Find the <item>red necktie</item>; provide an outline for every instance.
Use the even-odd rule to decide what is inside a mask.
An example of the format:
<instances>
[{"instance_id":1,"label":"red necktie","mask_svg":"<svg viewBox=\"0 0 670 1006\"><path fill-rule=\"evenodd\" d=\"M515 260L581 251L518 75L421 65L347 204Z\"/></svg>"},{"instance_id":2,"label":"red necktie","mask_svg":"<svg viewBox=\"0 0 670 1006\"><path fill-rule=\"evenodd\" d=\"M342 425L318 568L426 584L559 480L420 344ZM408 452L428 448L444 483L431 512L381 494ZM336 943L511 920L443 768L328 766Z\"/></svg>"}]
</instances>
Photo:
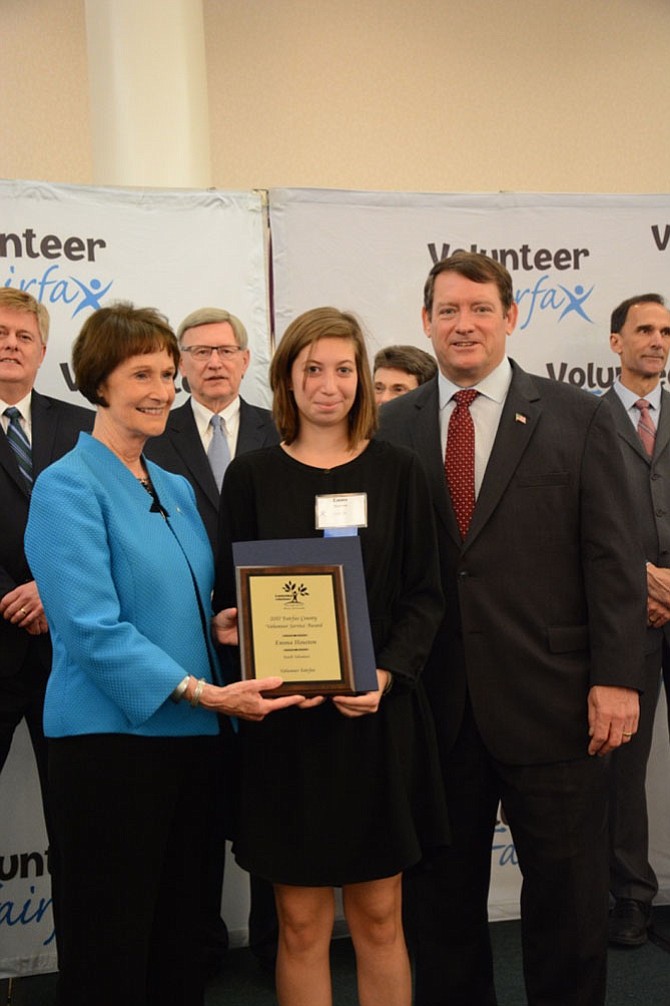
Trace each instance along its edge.
<instances>
[{"instance_id":1,"label":"red necktie","mask_svg":"<svg viewBox=\"0 0 670 1006\"><path fill-rule=\"evenodd\" d=\"M644 399L639 399L634 403L640 414L637 429L638 436L649 457L653 457L656 431L654 423L650 415L650 404Z\"/></svg>"},{"instance_id":2,"label":"red necktie","mask_svg":"<svg viewBox=\"0 0 670 1006\"><path fill-rule=\"evenodd\" d=\"M474 460L475 438L474 426L469 407L479 392L472 389L458 391L453 397L456 403L449 420L445 458L445 473L461 537L465 538L470 524L475 504Z\"/></svg>"}]
</instances>

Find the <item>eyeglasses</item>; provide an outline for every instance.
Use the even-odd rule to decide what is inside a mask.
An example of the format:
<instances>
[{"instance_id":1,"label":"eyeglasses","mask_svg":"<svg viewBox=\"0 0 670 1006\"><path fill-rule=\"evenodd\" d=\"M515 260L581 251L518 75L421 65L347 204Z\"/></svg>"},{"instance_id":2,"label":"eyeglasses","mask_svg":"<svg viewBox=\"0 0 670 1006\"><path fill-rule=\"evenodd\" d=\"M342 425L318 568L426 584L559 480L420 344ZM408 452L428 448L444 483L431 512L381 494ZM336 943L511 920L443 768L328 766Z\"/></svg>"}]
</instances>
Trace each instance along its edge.
<instances>
[{"instance_id":1,"label":"eyeglasses","mask_svg":"<svg viewBox=\"0 0 670 1006\"><path fill-rule=\"evenodd\" d=\"M212 353L216 352L220 359L227 359L232 360L238 353L243 351L242 347L229 345L213 346L196 345L187 347L181 346L181 353L190 353L193 359L199 362L203 362L208 361Z\"/></svg>"}]
</instances>

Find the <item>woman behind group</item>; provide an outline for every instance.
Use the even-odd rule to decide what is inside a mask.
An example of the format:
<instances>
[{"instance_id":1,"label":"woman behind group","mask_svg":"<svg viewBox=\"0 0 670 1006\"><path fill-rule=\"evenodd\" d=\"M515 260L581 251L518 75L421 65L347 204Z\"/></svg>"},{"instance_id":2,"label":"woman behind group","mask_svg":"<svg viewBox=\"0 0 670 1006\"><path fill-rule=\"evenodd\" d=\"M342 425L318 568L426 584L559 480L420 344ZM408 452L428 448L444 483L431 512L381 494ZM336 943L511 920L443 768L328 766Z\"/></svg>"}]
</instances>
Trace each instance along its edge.
<instances>
[{"instance_id":1,"label":"woman behind group","mask_svg":"<svg viewBox=\"0 0 670 1006\"><path fill-rule=\"evenodd\" d=\"M304 313L288 327L270 366L275 418L284 443L238 458L229 467L223 488L214 608L228 608L235 603L231 543L241 541L315 536L315 499L332 493L367 495L367 526L359 528L379 688L366 694L310 699L293 709L243 729L243 772L240 810L234 849L239 864L274 883L280 926L276 980L281 1006L327 1006L331 1002L329 947L334 918L334 886L342 886L344 909L357 956L359 993L361 1006L408 1006L411 999L410 971L401 922L401 871L419 860L426 845L443 843L447 831L429 711L417 680L443 612L431 508L422 473L412 453L369 439L375 428L375 403L363 336L356 319L329 307Z\"/></svg>"},{"instance_id":2,"label":"woman behind group","mask_svg":"<svg viewBox=\"0 0 670 1006\"><path fill-rule=\"evenodd\" d=\"M255 681L217 687L217 666L208 631L214 570L210 546L188 483L143 459L146 438L162 433L172 401L179 350L173 332L159 313L122 304L97 311L85 323L73 348L74 373L82 394L98 407L92 436L82 434L74 450L45 471L34 484L25 548L44 606L53 639L53 665L45 700L45 732L49 740L49 775L57 845L60 999L65 1006L200 1006L204 995L197 940L201 886L205 881L205 836L217 789L223 785L217 712L256 719L295 700L262 698Z\"/></svg>"}]
</instances>

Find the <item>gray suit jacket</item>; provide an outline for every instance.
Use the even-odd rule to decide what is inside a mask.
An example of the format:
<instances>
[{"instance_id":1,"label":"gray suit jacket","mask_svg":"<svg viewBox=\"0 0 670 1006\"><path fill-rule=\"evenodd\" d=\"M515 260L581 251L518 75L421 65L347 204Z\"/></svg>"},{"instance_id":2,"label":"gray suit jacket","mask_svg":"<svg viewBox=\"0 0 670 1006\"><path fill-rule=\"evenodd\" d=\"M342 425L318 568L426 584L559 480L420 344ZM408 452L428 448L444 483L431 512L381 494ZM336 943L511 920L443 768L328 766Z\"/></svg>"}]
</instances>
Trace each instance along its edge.
<instances>
[{"instance_id":1,"label":"gray suit jacket","mask_svg":"<svg viewBox=\"0 0 670 1006\"><path fill-rule=\"evenodd\" d=\"M423 675L436 719L442 755L446 758L459 729L468 693L482 738L495 758L510 764L548 763L583 757L588 747L587 694L594 683L641 688L646 595L644 565L637 540L629 532L630 505L625 490L625 475L607 402L564 384L527 374L512 362L513 376L468 535L461 541L445 480L439 435L437 378L381 408L379 437L414 449L422 459L430 484L436 516L447 613Z\"/></svg>"},{"instance_id":2,"label":"gray suit jacket","mask_svg":"<svg viewBox=\"0 0 670 1006\"><path fill-rule=\"evenodd\" d=\"M609 402L621 450L632 500L630 523L634 527L641 541L645 559L661 567L670 568L670 394L663 389L660 414L653 455L650 460L616 391L612 388L604 397ZM659 667L663 632L670 643L670 622L662 629L647 628L646 653L659 652Z\"/></svg>"},{"instance_id":3,"label":"gray suit jacket","mask_svg":"<svg viewBox=\"0 0 670 1006\"><path fill-rule=\"evenodd\" d=\"M215 554L218 526L219 493L205 452L200 438L189 398L183 405L171 411L164 434L146 442L145 455L166 470L185 476L194 488L198 508ZM236 451L237 455L278 443L280 438L274 425L270 411L247 403L240 397L240 423Z\"/></svg>"}]
</instances>

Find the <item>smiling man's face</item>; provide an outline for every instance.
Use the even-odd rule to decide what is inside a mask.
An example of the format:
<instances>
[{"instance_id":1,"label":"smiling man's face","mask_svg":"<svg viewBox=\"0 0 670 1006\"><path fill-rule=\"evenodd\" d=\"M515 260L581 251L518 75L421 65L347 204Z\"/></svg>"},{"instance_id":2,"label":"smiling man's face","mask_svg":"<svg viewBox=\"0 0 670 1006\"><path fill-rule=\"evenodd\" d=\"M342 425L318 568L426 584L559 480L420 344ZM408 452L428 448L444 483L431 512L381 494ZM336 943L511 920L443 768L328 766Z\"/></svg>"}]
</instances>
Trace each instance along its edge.
<instances>
[{"instance_id":1,"label":"smiling man's face","mask_svg":"<svg viewBox=\"0 0 670 1006\"><path fill-rule=\"evenodd\" d=\"M430 313L424 308L422 316L425 334L430 338L442 373L457 386L468 387L477 384L497 367L505 355L507 338L515 327L518 311L515 303L506 311L503 306L498 288L494 282L477 283L454 271L444 271L435 277L432 307Z\"/></svg>"},{"instance_id":2,"label":"smiling man's face","mask_svg":"<svg viewBox=\"0 0 670 1006\"><path fill-rule=\"evenodd\" d=\"M33 389L37 373L45 356L46 348L42 341L36 316L30 312L2 307L0 311L0 397L10 405L19 401Z\"/></svg>"}]
</instances>

